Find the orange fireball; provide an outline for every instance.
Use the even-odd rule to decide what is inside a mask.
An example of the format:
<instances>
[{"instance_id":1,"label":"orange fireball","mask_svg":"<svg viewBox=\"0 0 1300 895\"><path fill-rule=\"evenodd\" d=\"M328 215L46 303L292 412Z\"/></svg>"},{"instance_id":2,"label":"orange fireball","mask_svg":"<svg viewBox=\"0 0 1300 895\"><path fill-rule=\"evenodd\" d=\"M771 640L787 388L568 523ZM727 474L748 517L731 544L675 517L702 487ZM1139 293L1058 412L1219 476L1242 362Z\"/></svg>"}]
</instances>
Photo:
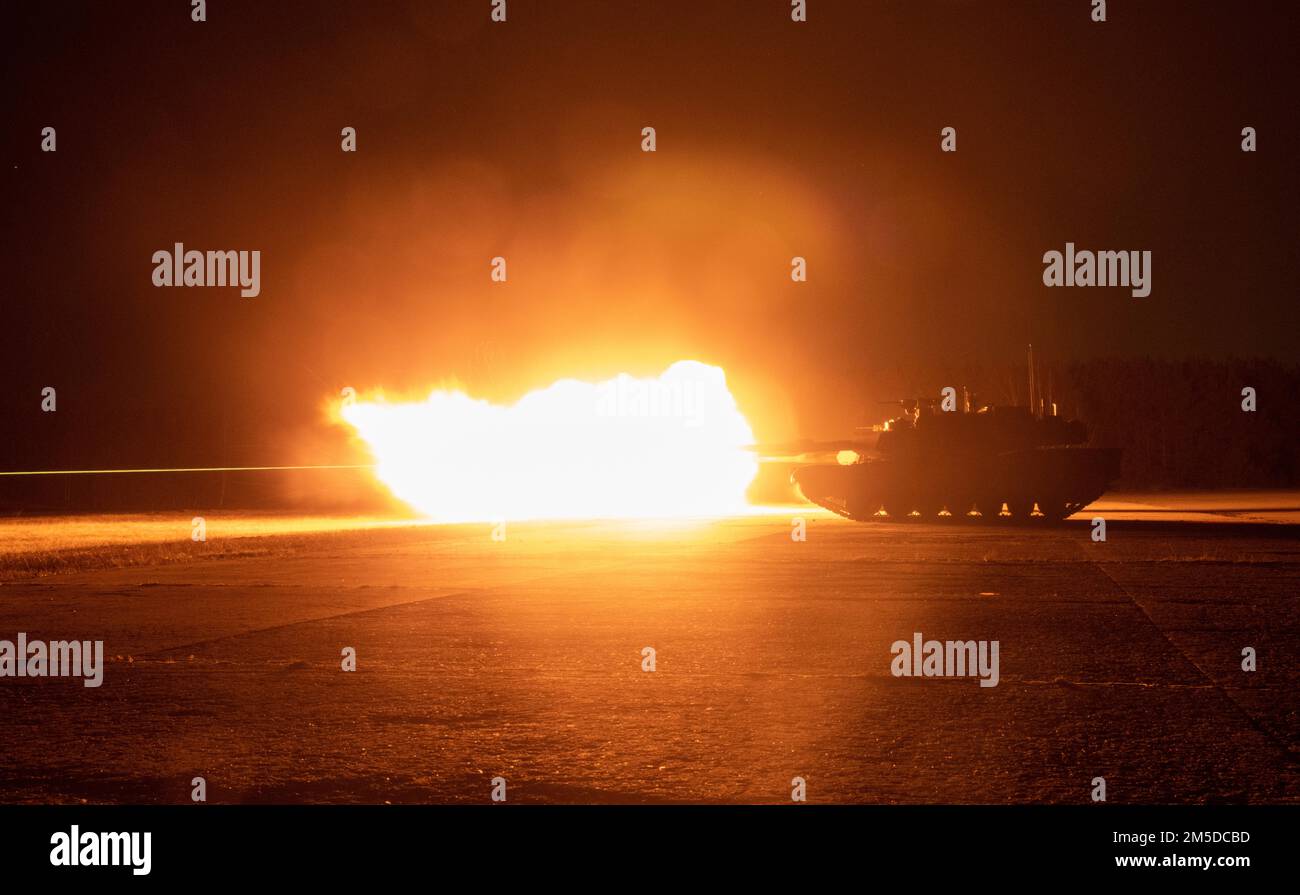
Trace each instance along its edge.
<instances>
[{"instance_id":1,"label":"orange fireball","mask_svg":"<svg viewBox=\"0 0 1300 895\"><path fill-rule=\"evenodd\" d=\"M598 384L566 379L530 393L511 406L497 406L456 391L434 390L425 401L402 403L365 399L340 408L339 415L366 442L376 461L376 475L396 497L436 522L453 522L564 518L692 517L732 514L747 509L745 492L758 470L757 458L747 448L753 441L752 430L736 405L720 368L693 361L680 361L655 379L636 379L625 374Z\"/></svg>"}]
</instances>

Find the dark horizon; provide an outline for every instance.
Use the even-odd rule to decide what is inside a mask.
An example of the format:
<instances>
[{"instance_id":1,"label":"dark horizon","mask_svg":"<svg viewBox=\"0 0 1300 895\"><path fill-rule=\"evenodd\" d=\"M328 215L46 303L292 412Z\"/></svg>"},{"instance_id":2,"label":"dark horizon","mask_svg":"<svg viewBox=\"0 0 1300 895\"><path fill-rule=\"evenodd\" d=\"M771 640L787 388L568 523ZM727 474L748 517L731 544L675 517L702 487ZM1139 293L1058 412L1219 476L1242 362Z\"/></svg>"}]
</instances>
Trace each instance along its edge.
<instances>
[{"instance_id":1,"label":"dark horizon","mask_svg":"<svg viewBox=\"0 0 1300 895\"><path fill-rule=\"evenodd\" d=\"M494 29L475 4L214 4L201 25L174 2L108 8L53 3L14 12L7 33L14 91L7 134L9 315L0 468L357 462L361 458L321 409L343 386L411 393L456 380L474 395L507 402L557 379L655 374L682 357L720 364L760 440L831 435L865 422L881 395L958 370L1019 363L1029 342L1056 365L1104 359L1295 358L1297 274L1294 69L1285 3L1225 11L1215 3L1112 4L1107 24L1091 23L1087 4L947 3L941 16L920 5L817 3L797 27L781 7L718 1L624 9L597 2L513 3L508 27ZM261 250L262 291L154 288L151 255L178 242L200 250ZM1084 249L1152 252L1152 291L1045 288L1041 256L1070 242ZM489 259L508 258L509 282L490 282ZM58 414L40 413L40 390L58 388ZM808 283L790 282L790 258L807 257ZM340 152L341 127L357 128L358 152ZM658 151L640 152L641 127L657 127ZM42 127L57 127L57 153L40 151ZM957 152L940 152L942 127L957 128ZM1257 129L1258 152L1241 152L1242 127Z\"/></svg>"}]
</instances>

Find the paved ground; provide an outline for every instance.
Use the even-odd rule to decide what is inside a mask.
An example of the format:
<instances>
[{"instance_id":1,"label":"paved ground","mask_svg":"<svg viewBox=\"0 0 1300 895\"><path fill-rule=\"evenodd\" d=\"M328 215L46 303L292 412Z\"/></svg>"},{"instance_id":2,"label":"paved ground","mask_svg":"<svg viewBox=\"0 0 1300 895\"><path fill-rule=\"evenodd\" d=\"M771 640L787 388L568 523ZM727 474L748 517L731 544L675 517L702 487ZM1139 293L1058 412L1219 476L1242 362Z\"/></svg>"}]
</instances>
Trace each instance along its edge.
<instances>
[{"instance_id":1,"label":"paved ground","mask_svg":"<svg viewBox=\"0 0 1300 895\"><path fill-rule=\"evenodd\" d=\"M191 553L118 568L80 568L0 585L0 638L103 639L111 658L99 690L72 681L0 678L0 801L183 802L194 776L206 777L210 802L484 802L494 776L506 777L510 802L788 801L792 777L805 777L810 802L1084 802L1099 775L1111 802L1299 801L1300 538L1294 525L1113 521L1106 544L1092 543L1086 521L1059 527L961 524L858 524L807 511L807 542L792 542L789 514L694 524L512 524L498 543L487 526L428 526L243 539L237 547L183 542ZM916 632L929 638L1000 641L1000 684L982 689L973 679L895 678L889 645ZM339 670L344 646L357 649L358 671ZM1259 671L1241 671L1241 649L1258 652ZM640 670L645 646L657 650L657 671Z\"/></svg>"}]
</instances>

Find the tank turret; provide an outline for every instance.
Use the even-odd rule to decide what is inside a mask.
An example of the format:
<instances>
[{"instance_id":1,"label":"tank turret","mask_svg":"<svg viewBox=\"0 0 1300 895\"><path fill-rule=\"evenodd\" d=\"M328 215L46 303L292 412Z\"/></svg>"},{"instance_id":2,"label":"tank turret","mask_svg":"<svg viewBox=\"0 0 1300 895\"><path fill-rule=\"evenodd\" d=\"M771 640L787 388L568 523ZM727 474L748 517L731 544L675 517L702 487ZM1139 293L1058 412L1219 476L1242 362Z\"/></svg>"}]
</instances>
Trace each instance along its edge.
<instances>
[{"instance_id":1,"label":"tank turret","mask_svg":"<svg viewBox=\"0 0 1300 895\"><path fill-rule=\"evenodd\" d=\"M1036 515L1051 520L1062 520L1100 497L1120 473L1121 451L1087 446L1088 432L1085 423L1056 416L1050 403L1033 408L1031 383L1031 406L976 406L967 392L950 392L942 399L901 400L902 413L879 427L873 451L841 452L838 462L812 464L795 468L791 479L806 499L847 517L863 521L883 516L896 520L945 516L991 519L1005 513L1022 520Z\"/></svg>"}]
</instances>

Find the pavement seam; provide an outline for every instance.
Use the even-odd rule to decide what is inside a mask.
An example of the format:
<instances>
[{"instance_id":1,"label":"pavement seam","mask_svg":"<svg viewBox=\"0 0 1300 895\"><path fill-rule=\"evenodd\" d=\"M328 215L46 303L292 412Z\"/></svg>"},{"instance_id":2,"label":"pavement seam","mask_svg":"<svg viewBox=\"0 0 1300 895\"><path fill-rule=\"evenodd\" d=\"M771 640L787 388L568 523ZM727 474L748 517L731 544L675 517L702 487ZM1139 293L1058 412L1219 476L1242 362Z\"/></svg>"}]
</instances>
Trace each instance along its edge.
<instances>
[{"instance_id":1,"label":"pavement seam","mask_svg":"<svg viewBox=\"0 0 1300 895\"><path fill-rule=\"evenodd\" d=\"M1235 708L1248 725L1277 747L1286 761L1294 763L1297 757L1293 749L1282 736L1265 726L1255 717L1181 648L1160 625L1156 623L1142 603L1123 585L1098 563L1093 563L1097 570L1119 590L1129 600L1174 652L1181 656L1199 675L1231 705Z\"/></svg>"}]
</instances>

